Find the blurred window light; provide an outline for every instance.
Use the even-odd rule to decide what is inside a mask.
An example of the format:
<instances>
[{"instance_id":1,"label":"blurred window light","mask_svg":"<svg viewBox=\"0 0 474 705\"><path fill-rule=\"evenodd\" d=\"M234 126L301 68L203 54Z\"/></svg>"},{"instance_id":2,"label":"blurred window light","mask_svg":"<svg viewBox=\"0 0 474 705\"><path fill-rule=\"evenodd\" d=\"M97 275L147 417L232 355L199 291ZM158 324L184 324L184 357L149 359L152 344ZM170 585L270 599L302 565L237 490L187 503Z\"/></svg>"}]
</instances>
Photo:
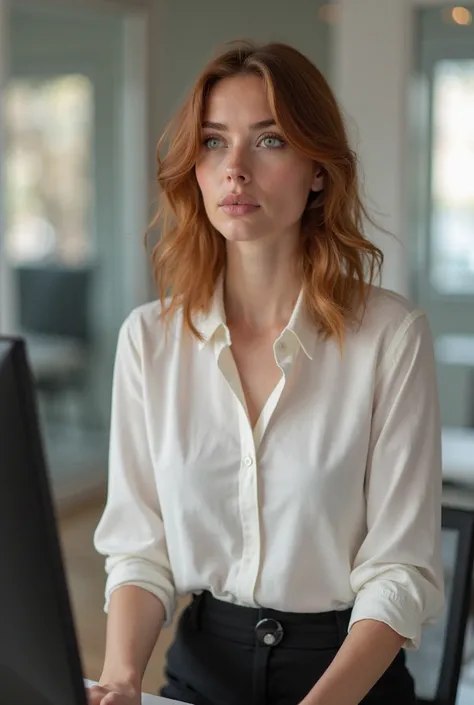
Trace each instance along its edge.
<instances>
[{"instance_id":1,"label":"blurred window light","mask_svg":"<svg viewBox=\"0 0 474 705\"><path fill-rule=\"evenodd\" d=\"M433 126L430 236L431 245L430 278L435 289L442 294L474 294L474 77L474 60L443 60L436 64L434 74L433 97Z\"/></svg>"},{"instance_id":2,"label":"blurred window light","mask_svg":"<svg viewBox=\"0 0 474 705\"><path fill-rule=\"evenodd\" d=\"M22 262L46 260L76 265L90 259L92 249L91 224L93 166L92 159L93 122L93 87L89 79L82 75L63 75L46 79L26 78L12 79L6 87L4 103L5 127L5 161L6 243L8 257L13 262Z\"/></svg>"}]
</instances>

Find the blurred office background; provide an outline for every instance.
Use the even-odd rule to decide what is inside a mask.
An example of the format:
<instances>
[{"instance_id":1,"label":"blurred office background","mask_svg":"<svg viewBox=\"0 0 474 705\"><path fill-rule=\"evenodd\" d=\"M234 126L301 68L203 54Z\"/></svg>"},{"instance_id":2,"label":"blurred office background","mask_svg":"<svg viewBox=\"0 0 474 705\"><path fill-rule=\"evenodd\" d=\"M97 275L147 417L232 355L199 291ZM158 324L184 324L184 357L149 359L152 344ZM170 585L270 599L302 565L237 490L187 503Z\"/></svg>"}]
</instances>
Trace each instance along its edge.
<instances>
[{"instance_id":1,"label":"blurred office background","mask_svg":"<svg viewBox=\"0 0 474 705\"><path fill-rule=\"evenodd\" d=\"M223 0L0 0L1 201L0 218L0 332L24 334L29 344L54 495L60 510L103 495L106 479L109 412L113 361L118 328L129 310L154 296L143 238L155 205L154 149L162 128L202 66L219 43L238 37L289 41L309 56L329 79L345 111L353 143L360 156L369 209L395 237L370 232L386 253L384 285L415 300L428 312L435 340L444 431L443 446L447 501L474 506L474 1L458 4L434 0L293 0L241 0L236 3ZM70 573L84 592L83 571L102 569L77 525L68 524L63 536L70 541ZM78 626L93 644L85 654L89 677L96 677L103 644L101 615L91 627ZM86 595L84 606L102 607L101 587ZM87 504L86 530L91 532L97 515Z\"/></svg>"}]
</instances>

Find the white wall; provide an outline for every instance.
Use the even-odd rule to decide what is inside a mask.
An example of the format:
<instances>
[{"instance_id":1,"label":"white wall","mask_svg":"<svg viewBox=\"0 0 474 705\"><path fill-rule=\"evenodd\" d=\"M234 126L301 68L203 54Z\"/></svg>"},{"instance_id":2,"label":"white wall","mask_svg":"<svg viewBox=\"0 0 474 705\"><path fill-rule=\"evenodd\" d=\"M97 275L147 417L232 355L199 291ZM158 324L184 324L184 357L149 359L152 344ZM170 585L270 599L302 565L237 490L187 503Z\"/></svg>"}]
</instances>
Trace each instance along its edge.
<instances>
[{"instance_id":1,"label":"white wall","mask_svg":"<svg viewBox=\"0 0 474 705\"><path fill-rule=\"evenodd\" d=\"M415 11L418 6L445 6L444 0L339 0L339 18L334 27L332 50L333 86L349 120L354 146L359 153L371 212L382 226L394 234L398 240L368 228L368 233L384 251L386 258L383 282L385 286L404 294L409 294L410 258L413 254L408 222L405 188L407 171L407 107L414 54L414 33ZM474 0L469 0L461 5L474 5Z\"/></svg>"},{"instance_id":2,"label":"white wall","mask_svg":"<svg viewBox=\"0 0 474 705\"><path fill-rule=\"evenodd\" d=\"M407 142L406 127L406 101L411 62L411 0L340 0L340 18L335 28L333 50L333 73L335 90L348 117L353 144L360 157L369 209L379 224L395 235L397 239L368 227L368 235L381 246L386 256L383 285L402 293L408 292L408 263L406 210L404 192L405 151Z\"/></svg>"}]
</instances>

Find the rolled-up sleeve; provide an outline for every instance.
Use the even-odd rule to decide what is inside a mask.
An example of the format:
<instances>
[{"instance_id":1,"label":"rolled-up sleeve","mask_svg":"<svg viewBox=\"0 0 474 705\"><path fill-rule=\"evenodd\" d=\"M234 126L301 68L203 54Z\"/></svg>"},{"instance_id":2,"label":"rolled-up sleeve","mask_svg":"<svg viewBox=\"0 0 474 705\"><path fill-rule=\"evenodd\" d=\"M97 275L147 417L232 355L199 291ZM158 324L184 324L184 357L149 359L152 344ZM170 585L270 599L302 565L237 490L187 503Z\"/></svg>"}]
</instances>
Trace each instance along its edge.
<instances>
[{"instance_id":1,"label":"rolled-up sleeve","mask_svg":"<svg viewBox=\"0 0 474 705\"><path fill-rule=\"evenodd\" d=\"M171 622L175 609L175 591L167 548L163 522L150 451L145 410L143 401L142 358L140 351L140 336L134 313L122 325L119 335L114 369L110 435L108 491L106 506L94 536L94 546L99 553L106 556L105 567L107 575L104 610L108 612L111 594L117 588L127 585L139 586L155 595L163 604L166 614L165 626Z\"/></svg>"},{"instance_id":2,"label":"rolled-up sleeve","mask_svg":"<svg viewBox=\"0 0 474 705\"><path fill-rule=\"evenodd\" d=\"M408 316L396 334L377 372L370 448L366 477L367 532L354 560L350 583L356 596L349 629L359 620L374 619L385 623L406 639L405 648L419 648L422 627L438 618L444 606L444 584L441 551L441 436L435 362L432 339L426 316L419 311Z\"/></svg>"}]
</instances>

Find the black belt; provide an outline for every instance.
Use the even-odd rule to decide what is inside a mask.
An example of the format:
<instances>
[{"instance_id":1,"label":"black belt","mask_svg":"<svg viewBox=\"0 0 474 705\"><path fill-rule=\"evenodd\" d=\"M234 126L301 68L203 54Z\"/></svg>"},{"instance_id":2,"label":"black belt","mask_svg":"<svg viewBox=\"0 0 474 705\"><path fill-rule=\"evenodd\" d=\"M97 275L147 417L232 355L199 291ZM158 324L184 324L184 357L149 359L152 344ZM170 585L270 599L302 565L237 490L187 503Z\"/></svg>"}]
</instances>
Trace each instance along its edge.
<instances>
[{"instance_id":1,"label":"black belt","mask_svg":"<svg viewBox=\"0 0 474 705\"><path fill-rule=\"evenodd\" d=\"M346 635L352 609L319 613L292 613L263 608L244 607L215 599L208 591L195 596L190 607L192 618L198 630L224 639L253 647L253 705L261 705L267 702L268 684L268 672L271 652L276 648L319 650L333 649L337 652Z\"/></svg>"},{"instance_id":2,"label":"black belt","mask_svg":"<svg viewBox=\"0 0 474 705\"><path fill-rule=\"evenodd\" d=\"M322 649L339 648L347 633L352 608L343 610L318 613L301 613L283 612L266 608L245 607L218 600L207 591L195 596L192 605L192 613L196 622L203 631L247 645L253 645L257 643L270 648L280 645L285 648L310 649Z\"/></svg>"}]
</instances>

